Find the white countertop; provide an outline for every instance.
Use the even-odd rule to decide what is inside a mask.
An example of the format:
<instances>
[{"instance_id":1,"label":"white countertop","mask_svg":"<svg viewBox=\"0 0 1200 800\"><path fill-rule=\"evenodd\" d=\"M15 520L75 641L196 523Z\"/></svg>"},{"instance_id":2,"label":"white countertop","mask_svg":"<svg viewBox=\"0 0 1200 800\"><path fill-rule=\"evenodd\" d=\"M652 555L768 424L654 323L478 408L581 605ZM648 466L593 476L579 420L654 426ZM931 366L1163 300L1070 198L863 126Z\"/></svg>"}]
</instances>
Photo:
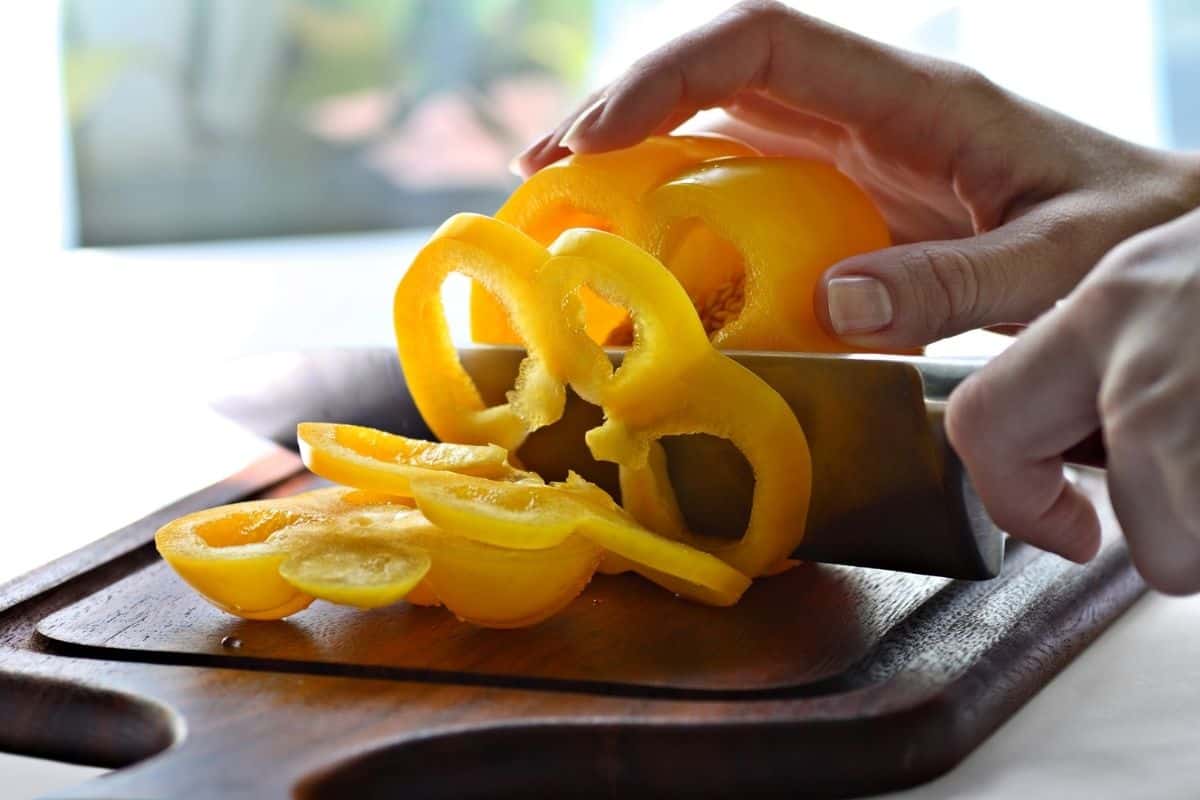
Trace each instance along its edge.
<instances>
[{"instance_id":1,"label":"white countertop","mask_svg":"<svg viewBox=\"0 0 1200 800\"><path fill-rule=\"evenodd\" d=\"M396 281L428 231L405 233L94 251L31 253L13 256L0 305L0 328L8 377L0 402L8 434L2 481L18 510L9 520L0 580L6 580L109 532L195 488L223 477L267 446L207 409L202 402L213 374L229 359L243 354L326 346L391 346L391 296ZM888 797L921 798L1100 797L1179 798L1200 796L1200 600L1149 596L1139 603L963 763L938 781ZM71 785L100 771L0 754L7 797L20 800ZM65 492L78 525L50 536L25 536L47 507L62 507ZM941 352L994 351L997 341L984 334L941 346ZM76 459L90 470L102 462L111 481L70 482ZM461 285L453 298L452 322L463 323Z\"/></svg>"}]
</instances>

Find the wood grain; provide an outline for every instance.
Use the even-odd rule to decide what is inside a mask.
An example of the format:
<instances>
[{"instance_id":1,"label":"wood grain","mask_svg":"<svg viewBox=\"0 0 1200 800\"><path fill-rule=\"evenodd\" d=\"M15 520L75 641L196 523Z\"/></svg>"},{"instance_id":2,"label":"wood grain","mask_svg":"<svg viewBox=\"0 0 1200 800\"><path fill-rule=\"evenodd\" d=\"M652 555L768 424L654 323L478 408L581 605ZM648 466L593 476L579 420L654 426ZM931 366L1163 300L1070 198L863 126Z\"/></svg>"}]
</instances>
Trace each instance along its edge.
<instances>
[{"instance_id":1,"label":"wood grain","mask_svg":"<svg viewBox=\"0 0 1200 800\"><path fill-rule=\"evenodd\" d=\"M559 621L518 633L478 632L435 611L415 613L399 608L364 615L323 606L291 623L239 623L196 604L161 567L149 543L154 522L143 522L117 535L122 547L89 553L0 591L0 748L124 768L56 798L328 798L660 795L832 797L880 791L920 783L952 767L1043 685L1143 591L1103 497L1103 484L1092 476L1081 484L1102 506L1106 538L1100 557L1084 567L1021 546L1013 547L1001 577L991 582L963 582L812 567L764 581L728 622L626 579L599 582ZM268 491L285 494L307 484L298 476ZM219 641L229 634L243 641L231 654ZM183 502L176 512L211 499L211 494Z\"/></svg>"}]
</instances>

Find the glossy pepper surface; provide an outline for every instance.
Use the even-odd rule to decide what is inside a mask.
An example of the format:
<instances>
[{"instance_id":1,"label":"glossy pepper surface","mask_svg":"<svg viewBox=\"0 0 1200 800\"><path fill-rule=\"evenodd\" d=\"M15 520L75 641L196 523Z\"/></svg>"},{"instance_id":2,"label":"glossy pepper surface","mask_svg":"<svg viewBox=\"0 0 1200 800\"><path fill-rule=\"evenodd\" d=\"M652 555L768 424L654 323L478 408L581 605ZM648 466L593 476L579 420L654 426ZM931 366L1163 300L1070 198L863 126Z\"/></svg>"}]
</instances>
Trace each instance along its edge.
<instances>
[{"instance_id":1,"label":"glossy pepper surface","mask_svg":"<svg viewBox=\"0 0 1200 800\"><path fill-rule=\"evenodd\" d=\"M689 542L704 545L743 574L754 576L771 570L790 553L803 534L811 480L811 463L804 434L787 404L763 381L712 347L694 307L679 282L653 256L619 236L592 229L569 229L538 256L539 245L517 228L481 217L449 222L420 255L397 289L395 306L398 349L414 401L438 437L480 445L494 441L486 428L465 431L458 421L477 413L482 404L448 339L431 349L426 331L446 327L439 302L418 327L408 313L426 297L437 297L441 282L431 286L429 275L442 279L457 268L458 251L439 244L439 237L453 237L468 224L488 225L489 235L521 241L503 244L504 252L521 252L525 260L515 271L521 284L501 295L516 330L526 339L528 353L507 407L522 425L511 441L560 417L565 385L605 411L605 424L586 433L587 444L596 458L619 464L623 483L642 485L648 503L673 504L669 482L652 480L651 452L661 436L704 433L728 439L745 454L755 473L756 485L748 528L741 540L733 543ZM604 351L587 333L586 307L578 297L584 287L629 315L633 343L616 371ZM460 391L445 391L443 381L468 384ZM439 428L441 418L456 421L450 429ZM656 520L644 515L639 521L653 526ZM535 408L537 413L519 413L521 407ZM683 540L685 532L669 532Z\"/></svg>"},{"instance_id":2,"label":"glossy pepper surface","mask_svg":"<svg viewBox=\"0 0 1200 800\"><path fill-rule=\"evenodd\" d=\"M654 137L634 147L605 154L571 156L538 172L517 189L496 215L546 245L566 229L587 227L614 233L659 258L682 284L714 344L721 348L834 352L848 349L823 331L814 316L811 297L823 270L852 255L888 246L891 240L885 223L868 197L851 181L830 165L803 159L762 157L746 146L720 137ZM472 291L472 334L477 342L519 344L521 337L508 322L501 305L479 285ZM579 295L587 313L585 329L594 341L618 345L629 344L628 317L586 289Z\"/></svg>"}]
</instances>

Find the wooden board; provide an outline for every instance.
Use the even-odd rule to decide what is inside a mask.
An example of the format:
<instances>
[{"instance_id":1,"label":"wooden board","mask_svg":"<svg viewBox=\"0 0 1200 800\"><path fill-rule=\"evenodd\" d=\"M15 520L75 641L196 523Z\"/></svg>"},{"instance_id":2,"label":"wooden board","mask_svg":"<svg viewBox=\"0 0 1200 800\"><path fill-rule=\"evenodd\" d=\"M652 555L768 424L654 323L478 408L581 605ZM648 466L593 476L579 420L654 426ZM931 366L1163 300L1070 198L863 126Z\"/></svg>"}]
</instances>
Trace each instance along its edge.
<instances>
[{"instance_id":1,"label":"wooden board","mask_svg":"<svg viewBox=\"0 0 1200 800\"><path fill-rule=\"evenodd\" d=\"M69 558L0 588L0 749L121 768L56 798L327 798L519 796L659 796L675 792L703 795L847 796L917 784L951 768L1064 666L1143 591L1094 475L1081 483L1101 505L1107 540L1098 559L1083 568L1020 545L1012 547L1002 577L982 584L812 565L760 583L740 606L728 612L695 608L629 578L599 579L562 617L530 630L510 632L477 631L436 610L390 609L362 614L319 604L287 623L248 623L227 618L198 601L161 565L149 542L156 526L174 514L247 495L279 478L290 456L204 491ZM279 495L307 487L299 476L269 489Z\"/></svg>"}]
</instances>

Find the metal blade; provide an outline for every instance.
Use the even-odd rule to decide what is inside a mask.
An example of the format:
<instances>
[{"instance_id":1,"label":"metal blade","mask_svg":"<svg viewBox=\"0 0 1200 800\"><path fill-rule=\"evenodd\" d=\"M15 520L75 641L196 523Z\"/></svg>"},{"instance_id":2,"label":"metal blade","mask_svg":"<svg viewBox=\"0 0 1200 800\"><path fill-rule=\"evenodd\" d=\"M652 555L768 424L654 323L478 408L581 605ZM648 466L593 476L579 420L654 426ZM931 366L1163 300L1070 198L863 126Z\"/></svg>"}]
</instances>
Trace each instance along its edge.
<instances>
[{"instance_id":1,"label":"metal blade","mask_svg":"<svg viewBox=\"0 0 1200 800\"><path fill-rule=\"evenodd\" d=\"M731 356L765 380L789 403L805 431L813 456L813 493L806 534L794 556L800 559L983 580L998 574L1003 556L1003 536L985 514L943 432L941 402L927 399L927 393L942 398L981 362L890 357L731 352ZM743 532L749 513L754 474L732 444L706 435L665 438L671 479L688 523L698 533L735 537ZM550 479L562 479L571 468L614 493L618 492L616 466L591 459L582 435L602 421L600 410L571 395L563 420L534 433L518 453L524 463ZM459 351L463 362L489 404L501 402L511 386L524 351L509 348L472 348Z\"/></svg>"},{"instance_id":2,"label":"metal blade","mask_svg":"<svg viewBox=\"0 0 1200 800\"><path fill-rule=\"evenodd\" d=\"M1003 537L984 512L942 431L940 399L982 362L899 357L805 355L770 353L729 353L779 391L803 424L814 458L813 497L806 534L795 556L808 560L982 580L998 574L1003 556ZM213 403L218 410L284 445L295 447L295 423L311 419L367 425L413 437L433 438L407 392L394 351L382 348L314 351L254 357L230 372L240 380L217 389ZM693 435L665 440L671 476L686 516L699 533L740 536L747 520L753 477L743 458L728 442ZM616 466L591 459L582 435L601 421L600 410L571 396L563 420L531 436L518 453L526 465L555 480L571 468L615 493L618 487ZM478 347L460 350L461 360L489 403L503 403L524 352L518 348ZM263 376L249 387L244 379L248 373Z\"/></svg>"}]
</instances>

